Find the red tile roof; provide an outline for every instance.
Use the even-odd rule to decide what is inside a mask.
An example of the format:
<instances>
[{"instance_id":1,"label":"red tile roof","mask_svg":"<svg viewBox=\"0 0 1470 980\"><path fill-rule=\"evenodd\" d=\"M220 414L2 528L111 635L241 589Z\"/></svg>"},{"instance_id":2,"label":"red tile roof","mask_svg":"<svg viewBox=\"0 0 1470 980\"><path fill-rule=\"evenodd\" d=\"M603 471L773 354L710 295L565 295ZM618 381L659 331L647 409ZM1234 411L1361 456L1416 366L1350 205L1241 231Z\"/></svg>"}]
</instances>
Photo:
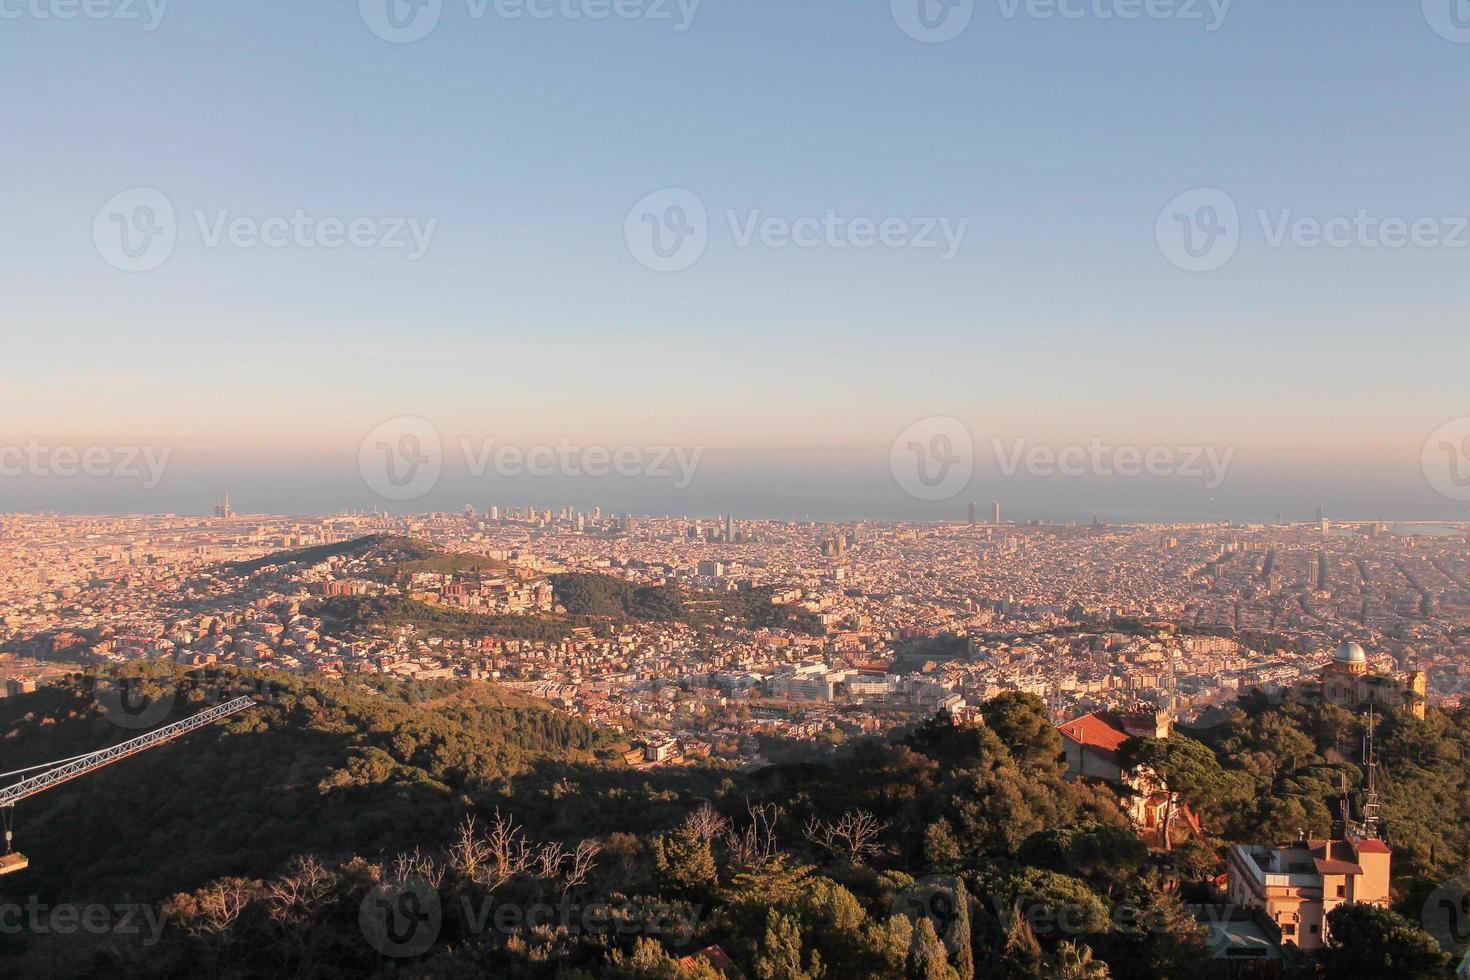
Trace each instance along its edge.
<instances>
[{"instance_id":1,"label":"red tile roof","mask_svg":"<svg viewBox=\"0 0 1470 980\"><path fill-rule=\"evenodd\" d=\"M1059 731L1079 744L1109 751L1117 751L1130 736L1098 713L1090 713L1059 726Z\"/></svg>"},{"instance_id":2,"label":"red tile roof","mask_svg":"<svg viewBox=\"0 0 1470 980\"><path fill-rule=\"evenodd\" d=\"M1317 874L1358 875L1363 873L1359 865L1346 861L1317 858L1314 861Z\"/></svg>"},{"instance_id":3,"label":"red tile roof","mask_svg":"<svg viewBox=\"0 0 1470 980\"><path fill-rule=\"evenodd\" d=\"M679 961L680 965L686 967L694 967L701 959L727 977L739 977L739 971L735 964L718 944L713 944L686 956L682 957Z\"/></svg>"},{"instance_id":4,"label":"red tile roof","mask_svg":"<svg viewBox=\"0 0 1470 980\"><path fill-rule=\"evenodd\" d=\"M1349 841L1355 846L1355 850L1359 853L1392 853L1391 848L1386 844L1380 840L1369 838L1357 839Z\"/></svg>"}]
</instances>

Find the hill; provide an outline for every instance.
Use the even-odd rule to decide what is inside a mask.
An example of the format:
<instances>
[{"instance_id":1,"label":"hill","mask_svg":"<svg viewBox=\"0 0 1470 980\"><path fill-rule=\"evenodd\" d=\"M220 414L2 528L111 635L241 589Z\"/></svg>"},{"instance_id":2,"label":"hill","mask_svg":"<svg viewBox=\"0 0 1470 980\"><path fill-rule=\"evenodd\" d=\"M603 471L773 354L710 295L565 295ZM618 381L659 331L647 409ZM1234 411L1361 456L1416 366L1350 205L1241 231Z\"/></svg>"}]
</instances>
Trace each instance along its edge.
<instances>
[{"instance_id":1,"label":"hill","mask_svg":"<svg viewBox=\"0 0 1470 980\"><path fill-rule=\"evenodd\" d=\"M615 620L676 621L692 626L731 625L748 629L784 629L816 636L826 632L817 616L799 607L777 604L771 601L772 589L761 588L730 592L684 590L673 584L658 586L639 585L613 576L594 573L565 573L551 576L556 601L571 614Z\"/></svg>"},{"instance_id":2,"label":"hill","mask_svg":"<svg viewBox=\"0 0 1470 980\"><path fill-rule=\"evenodd\" d=\"M245 693L257 699L257 708L29 799L18 806L17 842L35 862L24 888L47 899L81 900L116 894L163 895L225 875L259 876L277 868L295 853L375 853L434 836L454 812L539 768L588 761L614 743L582 722L538 702L484 685L453 681L407 682L374 677L345 684L272 672L187 670L169 665L143 665L124 674L91 671L24 697L0 699L0 737L8 769L91 752ZM136 702L151 704L143 724L121 709ZM12 883L0 878L0 896Z\"/></svg>"},{"instance_id":3,"label":"hill","mask_svg":"<svg viewBox=\"0 0 1470 980\"><path fill-rule=\"evenodd\" d=\"M707 968L676 959L716 943L746 977L863 978L1226 977L1184 901L1222 902L1214 887L1223 843L1332 831L1328 806L1360 720L1310 705L1245 698L1223 726L1178 738L1180 769L1156 753L1164 778L1181 781L1209 836L1153 851L1135 835L1112 788L1066 779L1060 739L1040 699L1011 691L981 705L982 725L935 719L887 739L855 739L835 753L747 772L715 762L636 771L596 757L608 743L585 726L534 702L470 684L360 681L344 685L229 670L216 675L157 666L145 669L145 686L178 716L244 689L260 695L263 707L40 796L19 813L19 840L35 866L0 881L0 903L95 900L109 910L137 901L156 914L156 933L66 936L36 931L0 932L0 970L7 976L211 977L376 977L715 978ZM1401 715L1380 720L1386 836L1395 849L1396 911L1375 910L1364 944L1328 953L1336 978L1437 977L1449 961L1416 923L1429 891L1470 857L1465 785L1470 712L1431 712L1424 723ZM59 688L0 702L0 741L18 766L119 741L112 676L84 675Z\"/></svg>"}]
</instances>

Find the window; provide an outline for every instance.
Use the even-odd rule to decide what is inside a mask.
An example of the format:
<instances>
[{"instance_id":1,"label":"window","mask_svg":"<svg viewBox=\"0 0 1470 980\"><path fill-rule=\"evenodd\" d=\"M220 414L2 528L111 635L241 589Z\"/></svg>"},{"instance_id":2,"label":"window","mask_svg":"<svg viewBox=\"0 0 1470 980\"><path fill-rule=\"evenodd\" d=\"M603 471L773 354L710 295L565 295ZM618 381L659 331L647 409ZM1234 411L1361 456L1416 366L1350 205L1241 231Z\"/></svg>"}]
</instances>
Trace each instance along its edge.
<instances>
[{"instance_id":1,"label":"window","mask_svg":"<svg viewBox=\"0 0 1470 980\"><path fill-rule=\"evenodd\" d=\"M1347 889L1345 884L1339 884L1336 889L1337 897L1345 897Z\"/></svg>"},{"instance_id":2,"label":"window","mask_svg":"<svg viewBox=\"0 0 1470 980\"><path fill-rule=\"evenodd\" d=\"M1296 933L1296 928L1295 924L1283 924L1282 929L1283 934L1289 936L1294 936Z\"/></svg>"}]
</instances>

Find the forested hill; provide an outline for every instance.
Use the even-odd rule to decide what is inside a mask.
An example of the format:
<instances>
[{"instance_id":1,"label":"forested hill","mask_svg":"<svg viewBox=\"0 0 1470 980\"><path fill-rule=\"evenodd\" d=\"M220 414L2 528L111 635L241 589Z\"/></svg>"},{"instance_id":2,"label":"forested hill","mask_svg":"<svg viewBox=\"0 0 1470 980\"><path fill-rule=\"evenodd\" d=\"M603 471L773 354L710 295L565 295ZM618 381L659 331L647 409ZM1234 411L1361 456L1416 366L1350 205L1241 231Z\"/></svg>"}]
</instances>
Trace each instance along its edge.
<instances>
[{"instance_id":1,"label":"forested hill","mask_svg":"<svg viewBox=\"0 0 1470 980\"><path fill-rule=\"evenodd\" d=\"M108 745L244 691L262 706L20 804L16 839L33 867L0 880L0 910L65 900L111 911L135 901L156 916L155 933L0 930L0 976L148 978L514 977L565 980L718 980L709 965L680 966L679 959L716 944L745 977L764 980L1052 978L1225 980L1231 965L1213 959L1199 913L1225 910L1216 882L1226 844L1337 834L1331 813L1345 775L1361 808L1361 718L1323 705L1245 697L1215 729L1124 743L1122 756L1143 761L1200 817L1203 837L1183 832L1162 852L1135 835L1113 788L1066 779L1061 738L1038 697L1007 691L980 705L981 723L960 725L942 717L880 739L859 738L808 760L748 771L714 760L639 770L623 766L592 729L543 705L478 685L361 680L340 684L231 670L215 675L154 664L149 689L165 709L128 723L110 675L0 702L0 739L7 770ZM1442 980L1451 959L1426 929L1425 913L1462 899L1451 887L1470 866L1470 707L1450 714L1431 708L1425 721L1400 713L1375 719L1384 838L1394 849L1393 910L1356 906L1333 911L1334 944L1294 976L1355 980Z\"/></svg>"},{"instance_id":2,"label":"forested hill","mask_svg":"<svg viewBox=\"0 0 1470 980\"><path fill-rule=\"evenodd\" d=\"M489 800L515 778L545 769L549 780L567 764L590 761L613 745L609 737L545 704L478 683L364 678L345 683L266 671L195 670L164 664L133 665L125 672L92 670L27 696L0 699L0 768L6 771L99 750L246 693L258 706L24 801L16 809L16 845L34 861L22 885L26 894L53 900L115 899L119 895L158 897L225 875L261 876L278 868L295 853L375 853L442 836L443 826L475 801ZM0 902L15 880L0 878Z\"/></svg>"}]
</instances>

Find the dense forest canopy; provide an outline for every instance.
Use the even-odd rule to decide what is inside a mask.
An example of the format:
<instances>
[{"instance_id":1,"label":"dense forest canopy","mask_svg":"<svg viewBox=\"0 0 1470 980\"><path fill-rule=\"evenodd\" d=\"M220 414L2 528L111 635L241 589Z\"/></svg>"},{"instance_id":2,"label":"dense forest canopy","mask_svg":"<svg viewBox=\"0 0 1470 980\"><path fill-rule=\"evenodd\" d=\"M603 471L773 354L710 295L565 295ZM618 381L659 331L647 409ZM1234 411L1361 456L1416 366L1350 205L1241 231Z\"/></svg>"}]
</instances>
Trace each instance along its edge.
<instances>
[{"instance_id":1,"label":"dense forest canopy","mask_svg":"<svg viewBox=\"0 0 1470 980\"><path fill-rule=\"evenodd\" d=\"M0 902L143 902L158 912L152 936L0 935L0 953L23 975L98 973L119 977L376 976L713 977L709 958L681 966L678 958L715 945L747 978L1204 977L1218 972L1191 904L1213 900L1223 843L1330 833L1342 775L1358 790L1361 719L1327 708L1247 698L1217 728L1177 735L1171 750L1138 739L1125 750L1160 766L1187 791L1208 836L1181 838L1168 853L1147 847L1130 828L1113 788L1066 779L1060 739L1037 698L1012 692L984 704L982 725L934 719L890 738L851 740L833 756L750 771L717 762L634 770L620 763L618 740L536 702L472 682L324 681L273 673L152 666L86 673L34 694L0 701L0 743L17 766L79 754L134 734L119 726L118 705L165 704L164 720L244 692L258 698L258 708L24 802L17 816L17 838L34 866L0 881ZM1470 855L1469 716L1431 711L1423 722L1401 715L1378 719L1385 835L1395 848L1397 909L1366 918L1358 945L1329 949L1334 977L1380 977L1387 962L1407 976L1435 976L1449 961L1418 924L1427 893L1464 869Z\"/></svg>"}]
</instances>

